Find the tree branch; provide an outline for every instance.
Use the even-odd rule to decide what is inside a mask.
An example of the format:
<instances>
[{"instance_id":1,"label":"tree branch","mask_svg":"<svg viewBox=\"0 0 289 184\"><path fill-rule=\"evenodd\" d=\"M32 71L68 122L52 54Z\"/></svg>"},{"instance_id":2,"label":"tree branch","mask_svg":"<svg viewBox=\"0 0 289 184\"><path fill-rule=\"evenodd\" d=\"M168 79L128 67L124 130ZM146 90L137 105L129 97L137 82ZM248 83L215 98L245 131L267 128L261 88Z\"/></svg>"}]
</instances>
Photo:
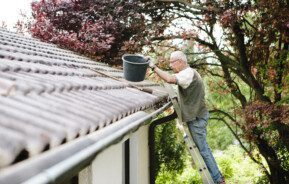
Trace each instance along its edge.
<instances>
[{"instance_id":1,"label":"tree branch","mask_svg":"<svg viewBox=\"0 0 289 184\"><path fill-rule=\"evenodd\" d=\"M245 97L240 90L239 86L235 83L231 76L228 68L224 65L222 65L223 73L224 71L224 76L225 80L233 95L239 100L242 105L242 106L244 109L247 103L247 101Z\"/></svg>"},{"instance_id":2,"label":"tree branch","mask_svg":"<svg viewBox=\"0 0 289 184\"><path fill-rule=\"evenodd\" d=\"M240 56L240 62L242 69L244 73L247 77L252 87L255 91L258 97L263 101L267 102L271 102L269 98L268 97L264 95L264 89L262 85L258 82L252 74L250 70L250 65L249 67L248 60L246 51L246 47L244 41L244 36L243 32L238 23L235 23L232 28L233 28L233 31L236 37L236 43Z\"/></svg>"},{"instance_id":3,"label":"tree branch","mask_svg":"<svg viewBox=\"0 0 289 184\"><path fill-rule=\"evenodd\" d=\"M198 5L191 4L191 2L186 0L153 0L156 1L161 2L174 3L178 3L183 4L191 8L204 11L219 11L221 10L215 7L210 7L212 8L204 7L206 6L202 4ZM199 6L202 5L204 6Z\"/></svg>"}]
</instances>

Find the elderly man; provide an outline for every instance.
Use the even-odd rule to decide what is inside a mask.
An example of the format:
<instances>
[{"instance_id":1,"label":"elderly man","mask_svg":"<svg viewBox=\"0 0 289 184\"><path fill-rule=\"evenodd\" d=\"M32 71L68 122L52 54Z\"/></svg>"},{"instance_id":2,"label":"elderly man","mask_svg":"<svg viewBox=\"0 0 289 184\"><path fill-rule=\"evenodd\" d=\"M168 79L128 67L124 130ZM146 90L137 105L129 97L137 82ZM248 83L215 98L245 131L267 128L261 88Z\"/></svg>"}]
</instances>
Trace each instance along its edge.
<instances>
[{"instance_id":1,"label":"elderly man","mask_svg":"<svg viewBox=\"0 0 289 184\"><path fill-rule=\"evenodd\" d=\"M182 111L182 115L183 121L187 123L192 136L206 164L215 183L221 184L225 184L225 181L222 176L219 170L215 160L209 147L206 140L206 128L209 118L209 114L205 104L205 94L204 85L201 77L198 72L194 69L190 68L187 63L187 57L182 51L176 51L171 53L170 60L170 67L175 74L172 75L164 71L159 68L151 61L149 65L154 72L167 83L176 84L178 85L179 99L179 103Z\"/></svg>"}]
</instances>

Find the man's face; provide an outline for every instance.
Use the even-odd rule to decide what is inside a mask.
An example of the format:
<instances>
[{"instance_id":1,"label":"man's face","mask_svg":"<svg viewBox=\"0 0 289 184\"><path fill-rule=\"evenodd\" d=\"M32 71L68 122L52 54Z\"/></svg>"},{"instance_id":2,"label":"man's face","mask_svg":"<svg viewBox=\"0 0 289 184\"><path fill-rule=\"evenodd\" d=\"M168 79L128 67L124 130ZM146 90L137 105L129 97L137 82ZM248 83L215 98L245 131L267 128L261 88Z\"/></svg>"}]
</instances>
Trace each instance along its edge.
<instances>
[{"instance_id":1,"label":"man's face","mask_svg":"<svg viewBox=\"0 0 289 184\"><path fill-rule=\"evenodd\" d=\"M171 69L172 69L174 73L177 73L181 70L182 62L180 59L175 58L171 58L170 60L170 64L169 65Z\"/></svg>"}]
</instances>

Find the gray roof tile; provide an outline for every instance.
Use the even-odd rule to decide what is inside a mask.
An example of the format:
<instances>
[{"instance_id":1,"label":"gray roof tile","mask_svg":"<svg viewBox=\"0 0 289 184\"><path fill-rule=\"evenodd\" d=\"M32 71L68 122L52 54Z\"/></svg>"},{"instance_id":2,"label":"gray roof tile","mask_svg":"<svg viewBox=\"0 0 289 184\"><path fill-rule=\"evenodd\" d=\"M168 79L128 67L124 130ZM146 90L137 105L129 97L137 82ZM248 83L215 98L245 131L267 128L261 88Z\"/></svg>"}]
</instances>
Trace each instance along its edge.
<instances>
[{"instance_id":1,"label":"gray roof tile","mask_svg":"<svg viewBox=\"0 0 289 184\"><path fill-rule=\"evenodd\" d=\"M162 88L156 84L149 81L145 81L137 83L125 81L121 70L108 66L107 64L96 62L67 50L61 49L52 44L42 42L33 38L24 37L15 33L0 29L0 146L0 168L6 167L16 162L41 153L46 150L60 145L103 128L135 112L152 107L158 103L163 103L167 98L167 93L163 92ZM150 88L154 90L152 94L146 93L131 87L131 85ZM112 79L93 71L94 70L101 71L120 80Z\"/></svg>"}]
</instances>

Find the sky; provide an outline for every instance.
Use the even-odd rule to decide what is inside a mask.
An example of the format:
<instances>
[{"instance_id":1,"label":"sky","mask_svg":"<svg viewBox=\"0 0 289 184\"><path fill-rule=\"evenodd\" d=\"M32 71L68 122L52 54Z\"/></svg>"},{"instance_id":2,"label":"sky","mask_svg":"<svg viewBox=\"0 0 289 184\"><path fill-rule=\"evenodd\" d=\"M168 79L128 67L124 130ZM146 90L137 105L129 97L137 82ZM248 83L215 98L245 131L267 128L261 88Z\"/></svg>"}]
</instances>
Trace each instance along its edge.
<instances>
[{"instance_id":1,"label":"sky","mask_svg":"<svg viewBox=\"0 0 289 184\"><path fill-rule=\"evenodd\" d=\"M12 29L15 24L19 18L20 16L20 11L22 11L30 15L31 13L30 3L35 0L1 0L0 3L0 25L2 25L2 21L5 21L9 29Z\"/></svg>"}]
</instances>

